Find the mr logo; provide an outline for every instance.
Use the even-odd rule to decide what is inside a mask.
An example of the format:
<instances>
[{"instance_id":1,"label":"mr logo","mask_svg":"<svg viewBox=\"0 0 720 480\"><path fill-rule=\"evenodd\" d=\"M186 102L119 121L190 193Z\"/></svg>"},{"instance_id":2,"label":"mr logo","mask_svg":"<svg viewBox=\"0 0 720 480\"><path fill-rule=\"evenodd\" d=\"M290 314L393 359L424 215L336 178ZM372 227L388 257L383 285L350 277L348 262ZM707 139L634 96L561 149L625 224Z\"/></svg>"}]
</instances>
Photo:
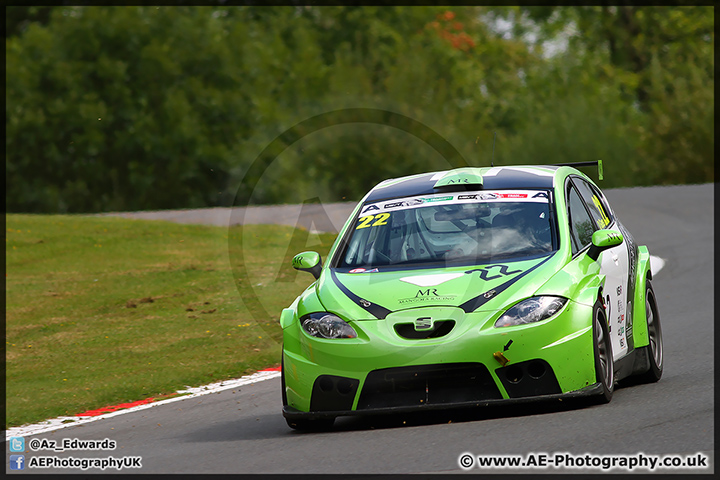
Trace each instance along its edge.
<instances>
[{"instance_id":1,"label":"mr logo","mask_svg":"<svg viewBox=\"0 0 720 480\"><path fill-rule=\"evenodd\" d=\"M418 292L415 297L416 298L431 296L431 295L438 296L437 291L437 289L432 289L428 288L427 290L423 291L422 289L418 291Z\"/></svg>"}]
</instances>

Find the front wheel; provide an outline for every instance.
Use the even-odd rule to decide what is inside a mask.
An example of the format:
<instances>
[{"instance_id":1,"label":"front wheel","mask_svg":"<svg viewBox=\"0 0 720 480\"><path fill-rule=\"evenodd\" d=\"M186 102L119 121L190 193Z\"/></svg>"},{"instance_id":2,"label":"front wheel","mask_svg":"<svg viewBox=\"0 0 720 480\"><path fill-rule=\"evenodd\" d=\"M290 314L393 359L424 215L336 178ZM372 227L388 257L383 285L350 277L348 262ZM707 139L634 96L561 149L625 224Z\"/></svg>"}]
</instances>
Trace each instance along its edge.
<instances>
[{"instance_id":1,"label":"front wheel","mask_svg":"<svg viewBox=\"0 0 720 480\"><path fill-rule=\"evenodd\" d=\"M596 380L602 387L602 392L594 399L599 403L609 403L612 399L614 388L614 365L611 345L605 313L600 300L598 300L595 305L593 311L593 345Z\"/></svg>"},{"instance_id":2,"label":"front wheel","mask_svg":"<svg viewBox=\"0 0 720 480\"><path fill-rule=\"evenodd\" d=\"M281 350L281 387L282 403L283 407L287 406L287 399L285 379L284 366L284 344Z\"/></svg>"},{"instance_id":3,"label":"front wheel","mask_svg":"<svg viewBox=\"0 0 720 480\"><path fill-rule=\"evenodd\" d=\"M639 383L651 383L656 382L661 378L663 370L663 345L662 334L659 315L653 287L648 279L646 285L646 291L645 302L649 344L640 348L638 354L646 356L649 365L649 369L636 377Z\"/></svg>"}]
</instances>

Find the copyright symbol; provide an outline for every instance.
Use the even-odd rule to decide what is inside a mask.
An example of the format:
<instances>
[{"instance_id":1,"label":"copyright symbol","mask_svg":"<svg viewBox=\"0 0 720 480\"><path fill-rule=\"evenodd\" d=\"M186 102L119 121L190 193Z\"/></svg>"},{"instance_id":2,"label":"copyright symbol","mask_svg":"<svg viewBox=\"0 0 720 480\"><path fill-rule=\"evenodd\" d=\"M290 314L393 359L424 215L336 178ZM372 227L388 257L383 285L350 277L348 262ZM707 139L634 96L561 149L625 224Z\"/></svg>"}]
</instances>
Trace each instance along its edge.
<instances>
[{"instance_id":1,"label":"copyright symbol","mask_svg":"<svg viewBox=\"0 0 720 480\"><path fill-rule=\"evenodd\" d=\"M38 450L40 448L41 444L41 442L37 439L32 439L29 444L30 448L34 451Z\"/></svg>"},{"instance_id":2,"label":"copyright symbol","mask_svg":"<svg viewBox=\"0 0 720 480\"><path fill-rule=\"evenodd\" d=\"M468 453L463 453L459 458L459 465L464 469L468 469L472 467L474 463L474 459L472 455Z\"/></svg>"}]
</instances>

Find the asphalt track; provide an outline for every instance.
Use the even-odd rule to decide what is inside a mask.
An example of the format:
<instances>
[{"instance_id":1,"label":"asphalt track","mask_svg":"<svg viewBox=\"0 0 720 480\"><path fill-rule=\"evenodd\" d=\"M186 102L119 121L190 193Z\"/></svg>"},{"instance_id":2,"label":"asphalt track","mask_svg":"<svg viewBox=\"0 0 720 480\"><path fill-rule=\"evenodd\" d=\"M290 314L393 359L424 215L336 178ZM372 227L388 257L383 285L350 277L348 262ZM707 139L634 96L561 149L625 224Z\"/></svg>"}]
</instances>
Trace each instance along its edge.
<instances>
[{"instance_id":1,"label":"asphalt track","mask_svg":"<svg viewBox=\"0 0 720 480\"><path fill-rule=\"evenodd\" d=\"M655 473L714 473L714 184L606 190L606 194L616 213L638 241L667 262L653 281L663 328L665 363L664 377L657 383L616 389L612 403L597 407L574 402L500 407L426 415L338 419L332 432L301 433L288 429L281 414L280 382L277 378L206 396L197 397L26 438L59 440L69 438L101 440L107 438L117 441L116 450L103 452L25 453L26 457L50 455L62 458L142 456L142 470L121 470L127 473L463 473L457 458L465 451L474 455L513 455L569 453L575 455L690 455L703 452L710 460L708 469L659 470ZM468 473L560 473L553 468L482 470L475 467ZM565 473L602 473L600 469L565 469ZM45 473L80 473L79 469L47 469ZM26 468L22 473L40 473ZM101 472L93 468L83 473Z\"/></svg>"}]
</instances>

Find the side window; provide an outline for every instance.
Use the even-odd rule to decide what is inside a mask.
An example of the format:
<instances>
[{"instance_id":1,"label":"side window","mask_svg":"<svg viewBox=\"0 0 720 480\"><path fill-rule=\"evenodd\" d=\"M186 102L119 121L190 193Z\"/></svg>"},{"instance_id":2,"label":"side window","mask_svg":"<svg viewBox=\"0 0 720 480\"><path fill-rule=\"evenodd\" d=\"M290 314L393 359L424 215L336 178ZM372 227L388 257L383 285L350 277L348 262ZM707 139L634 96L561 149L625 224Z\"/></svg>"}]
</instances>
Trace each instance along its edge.
<instances>
[{"instance_id":1,"label":"side window","mask_svg":"<svg viewBox=\"0 0 720 480\"><path fill-rule=\"evenodd\" d=\"M588 208L595 225L595 229L602 229L607 227L612 222L609 211L604 205L600 195L594 190L590 184L579 178L573 178L573 183L577 188L581 196Z\"/></svg>"},{"instance_id":2,"label":"side window","mask_svg":"<svg viewBox=\"0 0 720 480\"><path fill-rule=\"evenodd\" d=\"M570 187L568 191L568 213L570 221L570 229L572 240L572 251L573 255L591 242L592 235L597 228L588 213L577 191L574 187Z\"/></svg>"},{"instance_id":3,"label":"side window","mask_svg":"<svg viewBox=\"0 0 720 480\"><path fill-rule=\"evenodd\" d=\"M593 191L598 198L603 209L606 213L609 219L611 224L616 220L612 210L604 194L596 187L591 185Z\"/></svg>"}]
</instances>

